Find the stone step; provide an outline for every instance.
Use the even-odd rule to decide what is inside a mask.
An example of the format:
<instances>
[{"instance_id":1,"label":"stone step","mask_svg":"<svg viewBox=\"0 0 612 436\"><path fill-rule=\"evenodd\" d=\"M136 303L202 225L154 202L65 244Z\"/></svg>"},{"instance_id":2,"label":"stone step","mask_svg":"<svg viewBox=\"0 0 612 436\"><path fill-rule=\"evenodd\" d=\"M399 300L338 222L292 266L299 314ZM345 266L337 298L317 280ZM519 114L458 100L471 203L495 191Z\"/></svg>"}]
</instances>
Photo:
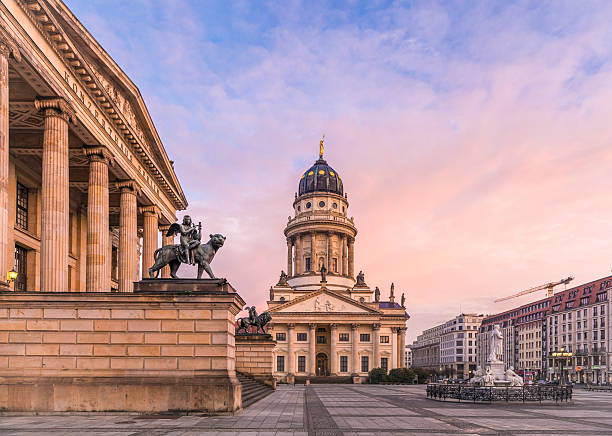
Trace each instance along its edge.
<instances>
[{"instance_id":1,"label":"stone step","mask_svg":"<svg viewBox=\"0 0 612 436\"><path fill-rule=\"evenodd\" d=\"M255 380L246 375L241 373L237 373L237 379L241 382L242 386L242 407L243 409L260 400L268 395L273 392L273 389L265 384Z\"/></svg>"}]
</instances>

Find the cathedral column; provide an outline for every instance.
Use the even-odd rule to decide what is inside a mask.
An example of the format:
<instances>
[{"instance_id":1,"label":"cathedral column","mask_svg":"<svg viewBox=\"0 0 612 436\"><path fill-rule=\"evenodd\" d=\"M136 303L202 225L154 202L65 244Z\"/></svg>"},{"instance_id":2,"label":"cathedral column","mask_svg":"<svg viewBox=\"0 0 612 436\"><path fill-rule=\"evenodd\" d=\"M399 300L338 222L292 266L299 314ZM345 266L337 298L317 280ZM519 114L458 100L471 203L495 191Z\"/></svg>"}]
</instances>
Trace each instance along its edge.
<instances>
[{"instance_id":1,"label":"cathedral column","mask_svg":"<svg viewBox=\"0 0 612 436\"><path fill-rule=\"evenodd\" d=\"M392 354L391 365L389 369L393 369L398 368L397 364L398 358L397 347L398 349L398 330L400 330L396 327L391 327L392 333Z\"/></svg>"},{"instance_id":2,"label":"cathedral column","mask_svg":"<svg viewBox=\"0 0 612 436\"><path fill-rule=\"evenodd\" d=\"M42 199L41 216L41 265L40 269L41 279L41 291L56 292L68 291L69 211L69 148L68 125L69 121L74 119L73 109L61 98L40 98L35 100L35 106L44 116L43 152L42 163L42 184L41 195Z\"/></svg>"},{"instance_id":3,"label":"cathedral column","mask_svg":"<svg viewBox=\"0 0 612 436\"><path fill-rule=\"evenodd\" d=\"M352 333L352 374L356 376L359 372L359 362L358 346L359 334L359 324L355 323L351 325Z\"/></svg>"},{"instance_id":4,"label":"cathedral column","mask_svg":"<svg viewBox=\"0 0 612 436\"><path fill-rule=\"evenodd\" d=\"M327 232L327 238L326 259L326 264L327 272L334 272L332 271L331 252L331 232Z\"/></svg>"},{"instance_id":5,"label":"cathedral column","mask_svg":"<svg viewBox=\"0 0 612 436\"><path fill-rule=\"evenodd\" d=\"M294 374L294 367L295 369L294 360L294 352L293 348L294 338L294 330L295 324L291 323L287 324L288 332L287 342L288 344L287 351L288 349L288 355L286 372L289 376L289 374Z\"/></svg>"},{"instance_id":6,"label":"cathedral column","mask_svg":"<svg viewBox=\"0 0 612 436\"><path fill-rule=\"evenodd\" d=\"M311 232L311 258L310 271L312 271L316 272L318 269L318 262L316 258L316 234L313 230L313 232Z\"/></svg>"},{"instance_id":7,"label":"cathedral column","mask_svg":"<svg viewBox=\"0 0 612 436\"><path fill-rule=\"evenodd\" d=\"M137 278L138 258L137 254L138 246L137 219L137 196L138 190L135 180L116 182L116 187L120 189L120 214L119 237L118 264L119 279L118 288L119 292L133 292L133 283Z\"/></svg>"},{"instance_id":8,"label":"cathedral column","mask_svg":"<svg viewBox=\"0 0 612 436\"><path fill-rule=\"evenodd\" d=\"M158 230L158 209L156 205L139 207L139 211L143 216L143 243L141 269L141 276L143 279L149 277L148 269L154 265L154 253L158 246L158 238L157 234Z\"/></svg>"},{"instance_id":9,"label":"cathedral column","mask_svg":"<svg viewBox=\"0 0 612 436\"><path fill-rule=\"evenodd\" d=\"M338 324L332 323L330 326L330 359L329 357L330 365L330 372L331 376L337 375L338 371L338 357L336 351L338 335Z\"/></svg>"},{"instance_id":10,"label":"cathedral column","mask_svg":"<svg viewBox=\"0 0 612 436\"><path fill-rule=\"evenodd\" d=\"M342 261L341 270L341 274L345 277L348 273L347 258L347 236L343 234L341 240L341 263Z\"/></svg>"},{"instance_id":11,"label":"cathedral column","mask_svg":"<svg viewBox=\"0 0 612 436\"><path fill-rule=\"evenodd\" d=\"M302 272L301 260L302 258L302 243L301 236L299 233L295 238L295 275L300 275Z\"/></svg>"},{"instance_id":12,"label":"cathedral column","mask_svg":"<svg viewBox=\"0 0 612 436\"><path fill-rule=\"evenodd\" d=\"M354 238L350 237L348 239L348 274L352 279L354 276Z\"/></svg>"},{"instance_id":13,"label":"cathedral column","mask_svg":"<svg viewBox=\"0 0 612 436\"><path fill-rule=\"evenodd\" d=\"M398 354L399 361L398 364L398 368L402 368L405 367L405 356L404 358L405 350L405 334L407 329L405 328L399 328L398 331L399 336L398 347L399 347Z\"/></svg>"},{"instance_id":14,"label":"cathedral column","mask_svg":"<svg viewBox=\"0 0 612 436\"><path fill-rule=\"evenodd\" d=\"M292 238L287 238L287 273L288 277L292 277L292 273L293 253L293 245Z\"/></svg>"},{"instance_id":15,"label":"cathedral column","mask_svg":"<svg viewBox=\"0 0 612 436\"><path fill-rule=\"evenodd\" d=\"M86 292L110 292L110 260L109 253L111 249L109 225L109 201L108 168L112 156L104 146L95 147L85 147L84 152L89 159L89 179L87 197L87 234L86 241L87 245L86 264Z\"/></svg>"},{"instance_id":16,"label":"cathedral column","mask_svg":"<svg viewBox=\"0 0 612 436\"><path fill-rule=\"evenodd\" d=\"M161 235L162 246L174 245L174 236L166 236L167 232L169 228L169 225L161 225L159 228ZM161 273L161 278L170 278L170 268L167 264L166 266L162 268Z\"/></svg>"},{"instance_id":17,"label":"cathedral column","mask_svg":"<svg viewBox=\"0 0 612 436\"><path fill-rule=\"evenodd\" d=\"M376 323L372 325L373 333L373 357L372 368L380 368L380 360L379 341L380 343L379 335L381 324Z\"/></svg>"},{"instance_id":18,"label":"cathedral column","mask_svg":"<svg viewBox=\"0 0 612 436\"><path fill-rule=\"evenodd\" d=\"M309 327L309 359L308 374L312 376L316 375L316 355L315 351L316 329L316 324L310 322Z\"/></svg>"}]
</instances>

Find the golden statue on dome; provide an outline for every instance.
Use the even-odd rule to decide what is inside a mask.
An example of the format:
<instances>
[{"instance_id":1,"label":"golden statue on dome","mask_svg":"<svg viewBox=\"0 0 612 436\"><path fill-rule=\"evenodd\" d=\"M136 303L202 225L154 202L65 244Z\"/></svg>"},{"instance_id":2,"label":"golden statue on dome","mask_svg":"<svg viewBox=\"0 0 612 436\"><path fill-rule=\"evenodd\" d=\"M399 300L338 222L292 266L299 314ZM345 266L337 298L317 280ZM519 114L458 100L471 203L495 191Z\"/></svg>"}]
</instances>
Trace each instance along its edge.
<instances>
[{"instance_id":1,"label":"golden statue on dome","mask_svg":"<svg viewBox=\"0 0 612 436\"><path fill-rule=\"evenodd\" d=\"M325 134L323 134L321 141L320 139L320 143L319 158L321 159L323 158L324 150L324 144Z\"/></svg>"}]
</instances>

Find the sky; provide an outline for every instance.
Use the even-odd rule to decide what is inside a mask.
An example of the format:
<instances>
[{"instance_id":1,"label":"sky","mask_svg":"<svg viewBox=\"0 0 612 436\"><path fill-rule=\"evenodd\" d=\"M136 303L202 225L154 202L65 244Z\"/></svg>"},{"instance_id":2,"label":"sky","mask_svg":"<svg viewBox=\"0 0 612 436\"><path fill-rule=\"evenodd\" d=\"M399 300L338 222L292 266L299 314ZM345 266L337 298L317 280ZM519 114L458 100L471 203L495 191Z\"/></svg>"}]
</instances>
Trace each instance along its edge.
<instances>
[{"instance_id":1,"label":"sky","mask_svg":"<svg viewBox=\"0 0 612 436\"><path fill-rule=\"evenodd\" d=\"M355 245L356 269L364 271L367 284L380 287L385 299L393 281L397 295L406 292L409 344L421 331L462 313L492 314L545 296L544 291L500 304L493 299L573 275L575 285L611 275L612 182L612 1L304 1L64 0L69 8L139 87L189 201L188 213L203 224L205 233L224 233L228 239L211 266L217 276L226 277L248 303L265 310L268 291L286 265L286 243L283 234L301 174L317 159L320 136L326 134L326 160L342 176L358 232Z\"/></svg>"}]
</instances>

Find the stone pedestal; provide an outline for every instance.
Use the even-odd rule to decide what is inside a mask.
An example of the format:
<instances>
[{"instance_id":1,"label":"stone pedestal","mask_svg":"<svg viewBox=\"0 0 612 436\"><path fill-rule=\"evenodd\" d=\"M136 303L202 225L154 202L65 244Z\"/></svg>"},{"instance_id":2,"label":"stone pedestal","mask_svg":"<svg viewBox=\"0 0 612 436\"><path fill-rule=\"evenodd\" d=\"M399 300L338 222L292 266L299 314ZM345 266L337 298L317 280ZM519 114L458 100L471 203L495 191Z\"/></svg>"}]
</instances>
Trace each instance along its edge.
<instances>
[{"instance_id":1,"label":"stone pedestal","mask_svg":"<svg viewBox=\"0 0 612 436\"><path fill-rule=\"evenodd\" d=\"M495 381L494 382L496 386L505 386L510 385L510 381L506 381L505 370L505 364L501 360L496 362L488 362L487 365L491 370L494 376Z\"/></svg>"},{"instance_id":2,"label":"stone pedestal","mask_svg":"<svg viewBox=\"0 0 612 436\"><path fill-rule=\"evenodd\" d=\"M179 280L174 287L171 280L149 280L135 284L136 293L85 292L79 293L33 292L0 292L0 410L24 412L93 412L116 411L141 412L190 411L232 413L241 408L241 386L235 374L234 318L246 303L225 280Z\"/></svg>"},{"instance_id":3,"label":"stone pedestal","mask_svg":"<svg viewBox=\"0 0 612 436\"><path fill-rule=\"evenodd\" d=\"M236 370L249 375L253 378L262 382L276 389L276 381L273 376L273 364L274 366L273 352L276 342L270 334L239 334L235 336L236 350Z\"/></svg>"}]
</instances>

